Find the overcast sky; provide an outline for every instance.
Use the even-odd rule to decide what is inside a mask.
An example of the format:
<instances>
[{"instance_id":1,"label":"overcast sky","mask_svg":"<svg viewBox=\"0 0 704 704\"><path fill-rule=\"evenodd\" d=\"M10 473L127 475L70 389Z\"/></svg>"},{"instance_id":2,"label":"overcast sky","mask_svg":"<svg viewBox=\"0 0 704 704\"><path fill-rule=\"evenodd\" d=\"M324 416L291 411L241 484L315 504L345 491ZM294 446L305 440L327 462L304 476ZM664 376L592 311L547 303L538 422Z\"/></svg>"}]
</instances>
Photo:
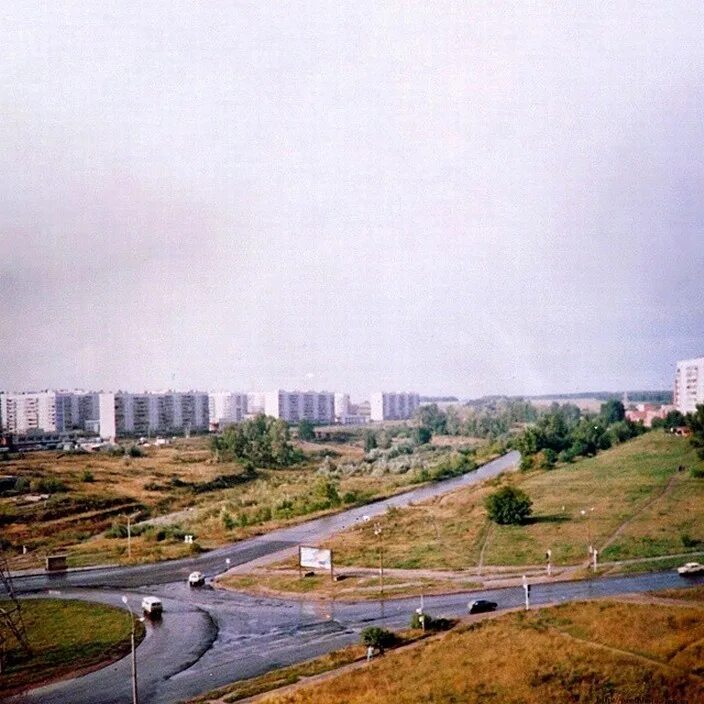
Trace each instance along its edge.
<instances>
[{"instance_id":1,"label":"overcast sky","mask_svg":"<svg viewBox=\"0 0 704 704\"><path fill-rule=\"evenodd\" d=\"M349 391L359 398L378 388L467 395L671 388L675 360L704 354L704 7L701 2L322 2L135 2L5 2L0 10L0 388L227 389L308 388Z\"/></svg>"}]
</instances>

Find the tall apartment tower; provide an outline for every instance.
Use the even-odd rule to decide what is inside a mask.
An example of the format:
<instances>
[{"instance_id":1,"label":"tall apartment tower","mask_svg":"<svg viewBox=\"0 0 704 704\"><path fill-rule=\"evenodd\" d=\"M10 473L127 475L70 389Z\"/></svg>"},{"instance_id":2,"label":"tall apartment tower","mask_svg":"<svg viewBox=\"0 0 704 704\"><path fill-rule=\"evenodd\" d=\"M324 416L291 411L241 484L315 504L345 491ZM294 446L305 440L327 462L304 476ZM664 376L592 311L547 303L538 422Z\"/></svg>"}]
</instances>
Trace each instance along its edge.
<instances>
[{"instance_id":1,"label":"tall apartment tower","mask_svg":"<svg viewBox=\"0 0 704 704\"><path fill-rule=\"evenodd\" d=\"M697 405L704 404L704 357L678 361L676 368L673 403L677 410L684 414L694 412Z\"/></svg>"},{"instance_id":2,"label":"tall apartment tower","mask_svg":"<svg viewBox=\"0 0 704 704\"><path fill-rule=\"evenodd\" d=\"M299 391L290 391L278 390L265 393L265 414L293 423L297 423L303 419L319 423L330 423L334 422L335 408L334 393L329 392Z\"/></svg>"},{"instance_id":3,"label":"tall apartment tower","mask_svg":"<svg viewBox=\"0 0 704 704\"><path fill-rule=\"evenodd\" d=\"M410 392L376 392L371 394L370 399L370 419L373 421L396 420L402 420L411 418L415 412L419 405L419 394Z\"/></svg>"},{"instance_id":4,"label":"tall apartment tower","mask_svg":"<svg viewBox=\"0 0 704 704\"><path fill-rule=\"evenodd\" d=\"M211 429L220 428L230 424L241 422L244 418L248 411L248 396L246 393L224 392L213 392L209 394L209 413Z\"/></svg>"}]
</instances>

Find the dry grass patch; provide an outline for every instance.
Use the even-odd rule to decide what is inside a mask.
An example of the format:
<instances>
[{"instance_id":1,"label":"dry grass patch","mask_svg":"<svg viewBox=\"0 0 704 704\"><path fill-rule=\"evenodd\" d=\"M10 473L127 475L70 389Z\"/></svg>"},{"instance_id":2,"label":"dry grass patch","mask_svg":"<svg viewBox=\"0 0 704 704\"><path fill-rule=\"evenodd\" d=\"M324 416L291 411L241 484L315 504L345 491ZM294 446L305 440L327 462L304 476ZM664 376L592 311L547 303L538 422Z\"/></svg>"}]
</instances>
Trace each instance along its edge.
<instances>
[{"instance_id":1,"label":"dry grass patch","mask_svg":"<svg viewBox=\"0 0 704 704\"><path fill-rule=\"evenodd\" d=\"M657 607L665 612L653 632L643 639L653 615L651 606L610 603L568 605L533 613L518 613L482 622L421 645L411 651L392 653L363 667L328 680L301 686L287 693L273 693L262 700L271 704L337 703L366 704L432 702L478 704L491 701L506 704L631 703L668 704L704 701L704 687L701 680L690 677L685 662L667 662L677 657L700 636L702 625L699 611ZM628 652L630 645L646 653L647 659ZM591 623L596 614L601 620L601 625Z\"/></svg>"}]
</instances>

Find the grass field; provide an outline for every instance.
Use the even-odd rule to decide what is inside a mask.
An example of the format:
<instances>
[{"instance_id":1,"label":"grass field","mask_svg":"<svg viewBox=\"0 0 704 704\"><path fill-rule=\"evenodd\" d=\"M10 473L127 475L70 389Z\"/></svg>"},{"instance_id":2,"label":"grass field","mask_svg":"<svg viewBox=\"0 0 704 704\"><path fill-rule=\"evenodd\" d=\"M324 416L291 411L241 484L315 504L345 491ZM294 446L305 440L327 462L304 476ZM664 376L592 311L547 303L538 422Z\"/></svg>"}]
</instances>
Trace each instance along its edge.
<instances>
[{"instance_id":1,"label":"grass field","mask_svg":"<svg viewBox=\"0 0 704 704\"><path fill-rule=\"evenodd\" d=\"M608 601L565 605L528 613L519 612L455 629L439 639L429 640L409 650L392 652L357 669L283 693L272 692L261 701L271 704L323 704L344 702L348 704L475 703L495 702L503 704L643 704L693 704L704 701L704 661L702 650L704 623L702 608L653 606Z\"/></svg>"},{"instance_id":2,"label":"grass field","mask_svg":"<svg viewBox=\"0 0 704 704\"><path fill-rule=\"evenodd\" d=\"M686 440L655 431L587 459L549 471L536 471L507 475L478 487L467 488L408 508L391 510L382 518L384 562L388 568L463 570L477 567L483 550L483 565L541 565L547 548L551 548L554 565L575 564L586 560L588 544L600 548L613 538L612 543L601 552L600 560L649 557L704 549L704 480L692 478L689 472L678 472L678 466L703 466ZM499 526L488 522L483 504L485 497L502 483L514 484L526 491L533 501L533 515L527 524L519 526ZM337 536L325 545L334 549L338 565L377 566L380 545L371 525L361 525Z\"/></svg>"},{"instance_id":3,"label":"grass field","mask_svg":"<svg viewBox=\"0 0 704 704\"><path fill-rule=\"evenodd\" d=\"M106 605L79 601L46 599L22 599L22 616L32 653L30 657L26 656L15 641L9 641L6 656L6 669L0 677L0 690L3 694L32 685L57 679L76 671L112 661L126 655L130 649L131 622L127 612ZM139 641L144 636L144 625L136 622Z\"/></svg>"},{"instance_id":4,"label":"grass field","mask_svg":"<svg viewBox=\"0 0 704 704\"><path fill-rule=\"evenodd\" d=\"M28 453L23 457L2 462L0 472L29 482L35 495L51 491L49 499L32 502L25 496L0 496L1 548L6 549L15 569L42 566L45 554L58 551L67 552L70 566L128 561L124 528L129 514L139 518L182 512L173 531L159 528L132 537L132 563L180 557L199 549L207 549L315 515L315 510L296 515L296 508L309 498L327 453L338 463L360 463L364 454L359 443L303 443L306 461L289 469L259 469L254 477L246 477L238 462L214 463L208 448L208 438L178 439L172 446L144 448L145 457L113 457L102 453L80 454L49 452ZM347 506L396 493L418 480L414 473L359 473L337 477L338 493ZM123 526L123 537L106 537L105 531L117 522ZM219 481L239 475L242 481L222 489ZM196 548L183 543L183 533L195 534ZM19 554L23 545L29 550L26 555Z\"/></svg>"}]
</instances>

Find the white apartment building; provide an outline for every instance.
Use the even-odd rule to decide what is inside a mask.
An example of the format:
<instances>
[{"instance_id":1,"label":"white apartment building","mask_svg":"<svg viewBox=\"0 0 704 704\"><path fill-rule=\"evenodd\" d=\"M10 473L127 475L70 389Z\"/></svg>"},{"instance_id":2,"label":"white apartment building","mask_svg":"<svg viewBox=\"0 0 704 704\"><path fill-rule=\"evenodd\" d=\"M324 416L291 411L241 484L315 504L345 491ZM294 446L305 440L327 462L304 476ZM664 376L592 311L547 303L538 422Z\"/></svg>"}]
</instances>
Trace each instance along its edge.
<instances>
[{"instance_id":1,"label":"white apartment building","mask_svg":"<svg viewBox=\"0 0 704 704\"><path fill-rule=\"evenodd\" d=\"M182 431L206 431L209 426L209 397L207 393L197 392L169 392L160 393L145 392L136 394L127 392L101 393L99 399L100 421L100 436L105 439L112 439L124 435L146 435Z\"/></svg>"},{"instance_id":2,"label":"white apartment building","mask_svg":"<svg viewBox=\"0 0 704 704\"><path fill-rule=\"evenodd\" d=\"M411 418L415 412L419 405L419 396L417 393L405 392L376 392L371 394L370 399L370 419L373 421L396 420L402 420Z\"/></svg>"},{"instance_id":3,"label":"white apartment building","mask_svg":"<svg viewBox=\"0 0 704 704\"><path fill-rule=\"evenodd\" d=\"M247 413L248 403L248 394L244 393L228 392L213 392L209 394L209 416L211 429L221 428L229 424L238 423L244 420Z\"/></svg>"},{"instance_id":4,"label":"white apartment building","mask_svg":"<svg viewBox=\"0 0 704 704\"><path fill-rule=\"evenodd\" d=\"M673 403L677 410L683 414L695 412L697 405L704 404L704 357L678 361L676 368Z\"/></svg>"},{"instance_id":5,"label":"white apartment building","mask_svg":"<svg viewBox=\"0 0 704 704\"><path fill-rule=\"evenodd\" d=\"M251 392L251 391L246 394L247 398L247 416L253 416L265 413L265 408L266 394L263 392Z\"/></svg>"},{"instance_id":6,"label":"white apartment building","mask_svg":"<svg viewBox=\"0 0 704 704\"><path fill-rule=\"evenodd\" d=\"M22 434L36 431L53 432L68 432L74 430L93 429L98 418L98 394L79 391L66 391L47 390L39 392L0 393L0 427L6 432Z\"/></svg>"},{"instance_id":7,"label":"white apartment building","mask_svg":"<svg viewBox=\"0 0 704 704\"><path fill-rule=\"evenodd\" d=\"M288 422L296 423L303 419L318 423L333 423L335 415L335 403L334 394L330 392L298 391L290 391L278 390L265 393L265 414L271 416L282 419Z\"/></svg>"}]
</instances>

